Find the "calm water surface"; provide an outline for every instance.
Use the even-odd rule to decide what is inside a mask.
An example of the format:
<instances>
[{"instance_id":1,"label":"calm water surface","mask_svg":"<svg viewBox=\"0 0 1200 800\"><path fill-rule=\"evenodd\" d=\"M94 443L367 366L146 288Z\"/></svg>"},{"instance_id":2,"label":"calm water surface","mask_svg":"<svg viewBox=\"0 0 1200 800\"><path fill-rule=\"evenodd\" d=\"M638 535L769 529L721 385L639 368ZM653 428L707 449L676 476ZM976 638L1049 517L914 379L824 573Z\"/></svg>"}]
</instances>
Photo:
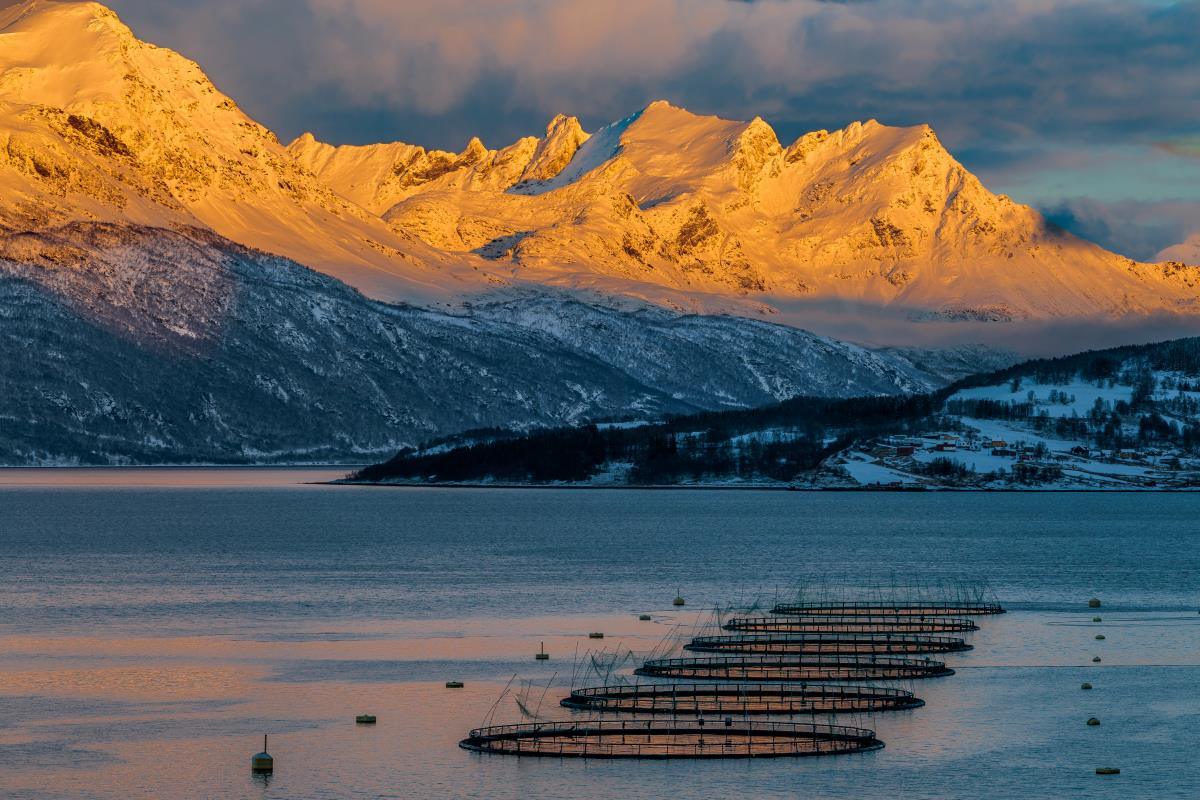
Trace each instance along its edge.
<instances>
[{"instance_id":1,"label":"calm water surface","mask_svg":"<svg viewBox=\"0 0 1200 800\"><path fill-rule=\"evenodd\" d=\"M768 492L382 489L298 485L333 473L237 470L106 472L80 474L0 472L0 798L729 797L850 798L1193 797L1200 781L1191 741L1200 724L1200 496L1160 494L823 494ZM982 623L971 652L948 658L959 674L909 685L929 703L918 711L842 720L877 728L888 747L864 756L763 762L589 762L482 757L459 750L455 742L491 712L497 722L521 721L515 696L547 717L567 717L556 703L566 685L597 680L582 673L589 647L648 652L709 622L714 606L766 604L804 592L885 595L905 586L931 592L982 587L1014 612ZM269 731L278 769L268 781L250 776L247 761ZM368 711L380 717L374 728L355 727L352 716ZM1102 624L1084 604L1091 596L1103 597ZM1097 777L1096 766L1120 766L1119 778ZM534 663L532 654L543 640L552 659ZM689 601L683 610L669 605L678 589ZM448 679L465 680L465 690L445 690Z\"/></svg>"}]
</instances>

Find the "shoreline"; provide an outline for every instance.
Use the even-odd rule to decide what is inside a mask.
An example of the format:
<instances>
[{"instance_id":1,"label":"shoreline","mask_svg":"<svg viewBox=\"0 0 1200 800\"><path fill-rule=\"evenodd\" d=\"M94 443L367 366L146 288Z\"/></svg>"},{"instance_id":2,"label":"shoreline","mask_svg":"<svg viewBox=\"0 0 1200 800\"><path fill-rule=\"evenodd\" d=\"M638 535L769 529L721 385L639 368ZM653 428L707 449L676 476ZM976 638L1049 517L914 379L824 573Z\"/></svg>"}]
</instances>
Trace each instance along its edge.
<instances>
[{"instance_id":1,"label":"shoreline","mask_svg":"<svg viewBox=\"0 0 1200 800\"><path fill-rule=\"evenodd\" d=\"M1192 488L1038 488L1034 487L1012 488L926 487L900 489L868 486L856 487L803 487L760 485L632 485L612 484L582 485L498 483L494 484L472 483L398 483L336 480L313 483L320 485L410 489L506 489L603 490L663 491L681 490L696 491L764 491L814 493L864 493L897 494L954 493L1099 493L1105 494L1190 493L1200 492L1200 487Z\"/></svg>"},{"instance_id":2,"label":"shoreline","mask_svg":"<svg viewBox=\"0 0 1200 800\"><path fill-rule=\"evenodd\" d=\"M40 465L0 465L0 473L7 471L99 471L103 470L120 471L161 470L238 470L283 469L354 469L371 465L363 463L288 462L281 463L260 462L241 464L201 463L194 464L182 463L113 465L78 465L62 464Z\"/></svg>"}]
</instances>

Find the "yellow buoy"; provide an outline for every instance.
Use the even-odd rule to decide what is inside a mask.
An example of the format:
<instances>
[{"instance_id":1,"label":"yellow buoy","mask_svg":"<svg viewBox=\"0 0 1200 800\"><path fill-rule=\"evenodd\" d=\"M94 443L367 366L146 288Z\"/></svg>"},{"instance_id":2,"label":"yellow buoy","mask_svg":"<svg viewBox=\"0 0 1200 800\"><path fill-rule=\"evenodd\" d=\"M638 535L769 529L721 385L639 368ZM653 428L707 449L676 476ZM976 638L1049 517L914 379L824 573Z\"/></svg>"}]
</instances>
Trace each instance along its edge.
<instances>
[{"instance_id":1,"label":"yellow buoy","mask_svg":"<svg viewBox=\"0 0 1200 800\"><path fill-rule=\"evenodd\" d=\"M684 606L686 602L677 588L677 596L674 598L673 603L674 606Z\"/></svg>"},{"instance_id":2,"label":"yellow buoy","mask_svg":"<svg viewBox=\"0 0 1200 800\"><path fill-rule=\"evenodd\" d=\"M540 645L540 651L537 653L535 653L535 660L549 660L549 654L545 652L544 645L543 641Z\"/></svg>"},{"instance_id":3,"label":"yellow buoy","mask_svg":"<svg viewBox=\"0 0 1200 800\"><path fill-rule=\"evenodd\" d=\"M1096 768L1096 775L1116 775L1120 774L1120 768L1105 767Z\"/></svg>"},{"instance_id":4,"label":"yellow buoy","mask_svg":"<svg viewBox=\"0 0 1200 800\"><path fill-rule=\"evenodd\" d=\"M651 615L647 614L642 614L638 617L640 621L649 621L652 619Z\"/></svg>"},{"instance_id":5,"label":"yellow buoy","mask_svg":"<svg viewBox=\"0 0 1200 800\"><path fill-rule=\"evenodd\" d=\"M604 639L604 632L592 632L588 634L590 639Z\"/></svg>"},{"instance_id":6,"label":"yellow buoy","mask_svg":"<svg viewBox=\"0 0 1200 800\"><path fill-rule=\"evenodd\" d=\"M267 735L264 735L263 751L252 756L251 763L252 771L257 772L273 772L273 758L267 751Z\"/></svg>"},{"instance_id":7,"label":"yellow buoy","mask_svg":"<svg viewBox=\"0 0 1200 800\"><path fill-rule=\"evenodd\" d=\"M452 680L445 682L445 688L457 689L464 688L463 682L459 681Z\"/></svg>"},{"instance_id":8,"label":"yellow buoy","mask_svg":"<svg viewBox=\"0 0 1200 800\"><path fill-rule=\"evenodd\" d=\"M1098 726L1101 724L1099 718L1092 717L1087 720L1086 724L1089 726Z\"/></svg>"},{"instance_id":9,"label":"yellow buoy","mask_svg":"<svg viewBox=\"0 0 1200 800\"><path fill-rule=\"evenodd\" d=\"M1093 689L1093 688L1092 684L1088 682L1085 682L1081 684L1081 689L1085 690L1089 690Z\"/></svg>"},{"instance_id":10,"label":"yellow buoy","mask_svg":"<svg viewBox=\"0 0 1200 800\"><path fill-rule=\"evenodd\" d=\"M1091 598L1088 602L1088 606L1091 608L1098 608L1102 606L1101 601L1097 598Z\"/></svg>"},{"instance_id":11,"label":"yellow buoy","mask_svg":"<svg viewBox=\"0 0 1200 800\"><path fill-rule=\"evenodd\" d=\"M1104 640L1106 639L1105 635L1101 634L1099 634L1095 636L1096 641L1097 640Z\"/></svg>"}]
</instances>

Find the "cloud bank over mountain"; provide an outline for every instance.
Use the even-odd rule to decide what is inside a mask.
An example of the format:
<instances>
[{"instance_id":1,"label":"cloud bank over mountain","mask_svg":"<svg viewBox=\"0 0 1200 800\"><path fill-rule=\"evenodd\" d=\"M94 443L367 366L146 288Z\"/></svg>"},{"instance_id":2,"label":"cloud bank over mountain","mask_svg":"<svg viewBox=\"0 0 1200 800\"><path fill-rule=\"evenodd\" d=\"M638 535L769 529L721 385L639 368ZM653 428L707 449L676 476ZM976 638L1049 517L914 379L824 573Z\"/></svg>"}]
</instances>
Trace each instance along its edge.
<instances>
[{"instance_id":1,"label":"cloud bank over mountain","mask_svg":"<svg viewBox=\"0 0 1200 800\"><path fill-rule=\"evenodd\" d=\"M218 50L230 58L216 72L225 89L267 108L268 120L292 135L310 123L301 99L319 99L343 111L377 112L409 123L409 137L448 147L483 129L499 140L529 132L549 115L576 105L586 96L592 125L648 98L669 95L681 103L730 116L746 116L746 105L768 112L785 135L863 116L863 109L894 122L929 121L953 141L960 136L1018 138L1055 133L1108 141L1113 135L1155 142L1192 134L1200 105L1200 88L1192 78L1200 62L1192 37L1200 22L1200 4L1058 0L1014 4L915 0L848 3L645 0L599 4L586 0L448 0L435 4L397 3L386 0L216 0L201 7L179 1L120 0L113 5L131 23L195 56ZM345 129L324 132L332 138L363 141L382 138L350 118ZM293 87L280 98L257 80L261 72ZM507 87L499 96L483 90L499 85Z\"/></svg>"}]
</instances>

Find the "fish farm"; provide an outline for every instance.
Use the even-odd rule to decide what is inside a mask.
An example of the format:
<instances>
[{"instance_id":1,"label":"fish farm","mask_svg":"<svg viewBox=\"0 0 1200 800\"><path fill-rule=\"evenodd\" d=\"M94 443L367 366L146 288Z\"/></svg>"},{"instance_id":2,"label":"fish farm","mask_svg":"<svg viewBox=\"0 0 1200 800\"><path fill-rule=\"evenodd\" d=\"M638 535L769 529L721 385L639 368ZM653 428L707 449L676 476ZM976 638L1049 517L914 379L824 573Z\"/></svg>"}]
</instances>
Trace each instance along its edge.
<instances>
[{"instance_id":1,"label":"fish farm","mask_svg":"<svg viewBox=\"0 0 1200 800\"><path fill-rule=\"evenodd\" d=\"M1004 614L1005 610L996 603L960 601L947 603L933 602L883 604L874 602L814 602L776 605L771 610L772 614L809 617L819 616L975 616Z\"/></svg>"},{"instance_id":2,"label":"fish farm","mask_svg":"<svg viewBox=\"0 0 1200 800\"><path fill-rule=\"evenodd\" d=\"M770 721L756 722L727 717L707 725L704 719L599 720L531 723L491 726L473 730L458 746L475 752L527 756L658 759L745 758L798 757L868 752L884 746L872 730L845 726Z\"/></svg>"},{"instance_id":3,"label":"fish farm","mask_svg":"<svg viewBox=\"0 0 1200 800\"><path fill-rule=\"evenodd\" d=\"M634 671L639 676L698 680L795 682L814 681L897 680L920 679L953 675L954 671L941 662L928 659L914 659L880 656L853 657L843 656L788 656L760 655L748 656L673 658L649 660Z\"/></svg>"},{"instance_id":4,"label":"fish farm","mask_svg":"<svg viewBox=\"0 0 1200 800\"><path fill-rule=\"evenodd\" d=\"M492 725L491 718L501 700L459 746L475 753L549 757L665 759L798 757L870 752L885 746L872 729L770 718L911 711L926 704L910 690L874 685L879 682L908 681L953 676L954 670L938 658L974 649L967 638L981 627L972 617L1005 613L1001 605L985 601L984 590L960 587L953 591L859 595L846 603L832 591L796 592L796 602L774 605L769 616L747 616L763 607L756 602L715 610L686 634L678 622L656 647L637 655L629 649L590 651L577 658L570 679L571 692L557 704L573 712L571 720L551 720L539 713L555 677L543 685L524 682L524 696L513 698L526 721L508 725ZM579 679L587 675L597 677L591 686Z\"/></svg>"},{"instance_id":5,"label":"fish farm","mask_svg":"<svg viewBox=\"0 0 1200 800\"><path fill-rule=\"evenodd\" d=\"M961 638L907 634L819 634L800 633L796 634L756 634L705 636L696 637L684 646L684 650L702 652L758 653L774 655L823 655L942 653L967 651L974 648Z\"/></svg>"},{"instance_id":6,"label":"fish farm","mask_svg":"<svg viewBox=\"0 0 1200 800\"><path fill-rule=\"evenodd\" d=\"M925 704L910 691L882 687L815 684L694 684L658 684L616 685L577 689L561 701L561 705L572 709L611 712L684 715L763 715L828 714L846 712L878 712L919 708Z\"/></svg>"},{"instance_id":7,"label":"fish farm","mask_svg":"<svg viewBox=\"0 0 1200 800\"><path fill-rule=\"evenodd\" d=\"M969 618L909 616L874 616L866 615L843 617L818 615L811 617L753 617L731 618L722 625L722 630L755 633L921 633L938 633L971 632L979 629L978 624Z\"/></svg>"}]
</instances>

